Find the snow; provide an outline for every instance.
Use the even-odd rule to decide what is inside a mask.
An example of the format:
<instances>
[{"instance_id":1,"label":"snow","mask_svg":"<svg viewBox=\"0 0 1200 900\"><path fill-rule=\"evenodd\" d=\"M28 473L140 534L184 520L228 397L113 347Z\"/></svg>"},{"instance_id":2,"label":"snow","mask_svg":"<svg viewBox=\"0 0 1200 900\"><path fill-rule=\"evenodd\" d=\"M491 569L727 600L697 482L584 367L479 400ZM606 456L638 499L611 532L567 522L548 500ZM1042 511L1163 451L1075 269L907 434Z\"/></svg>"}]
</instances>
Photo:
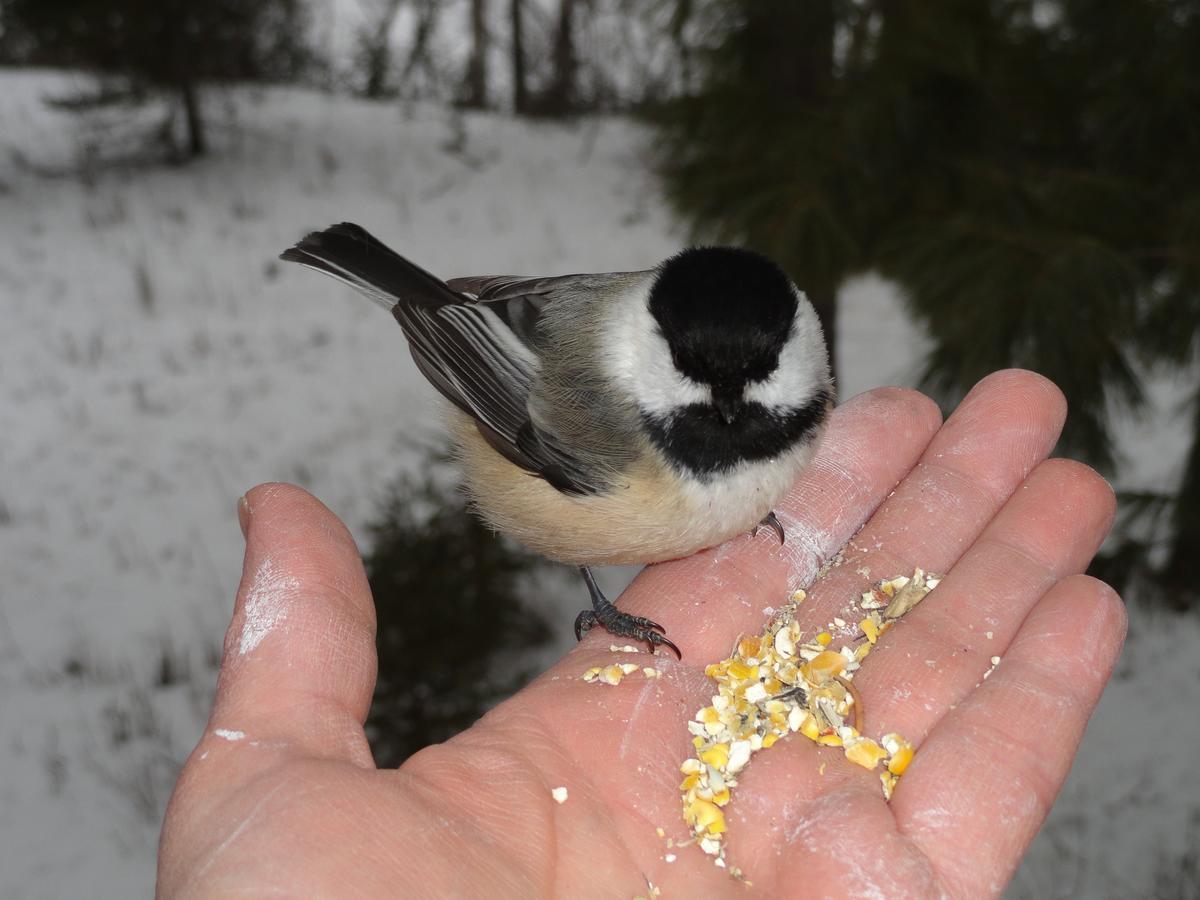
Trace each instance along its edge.
<instances>
[{"instance_id":1,"label":"snow","mask_svg":"<svg viewBox=\"0 0 1200 900\"><path fill-rule=\"evenodd\" d=\"M492 272L532 273L637 268L654 264L683 243L644 165L645 134L621 119L596 119L563 126L364 102L301 90L236 90L214 97L213 158L185 168L97 170L84 180L53 175L118 141L131 123L110 117L83 134L77 121L41 102L79 82L64 74L0 71L0 471L0 697L0 897L141 896L152 890L158 824L179 763L203 731L242 557L235 502L248 487L265 480L293 480L316 492L361 538L379 490L436 437L432 398L398 336L373 307L323 279L275 262L275 254L312 228L351 218L445 276ZM1194 655L1168 652L1200 640L1196 621L1137 617L1119 675L1105 696L1062 798L1009 893L1014 897L1136 895L1148 885L1159 856L1183 851L1188 814L1200 801L1184 749L1197 743L1200 684ZM840 350L843 397L882 383L912 383L923 341L886 283L865 276L845 289ZM1157 415L1121 430L1136 487L1171 486L1185 439L1172 415L1183 386L1156 383ZM249 654L286 622L291 586L264 560L258 566L236 650ZM568 643L575 606L567 603L555 628ZM1172 704L1138 702L1151 686ZM235 742L245 734L224 727L213 733ZM609 591L629 576L606 573Z\"/></svg>"}]
</instances>

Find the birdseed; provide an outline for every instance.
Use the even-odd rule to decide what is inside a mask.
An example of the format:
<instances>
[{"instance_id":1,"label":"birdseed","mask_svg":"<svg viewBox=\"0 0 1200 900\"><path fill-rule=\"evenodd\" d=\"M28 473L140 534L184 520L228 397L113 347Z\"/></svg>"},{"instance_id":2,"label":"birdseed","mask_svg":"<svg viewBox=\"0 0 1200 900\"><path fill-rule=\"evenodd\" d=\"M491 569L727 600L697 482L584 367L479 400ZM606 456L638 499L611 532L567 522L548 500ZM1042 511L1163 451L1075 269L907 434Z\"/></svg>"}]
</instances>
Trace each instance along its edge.
<instances>
[{"instance_id":1,"label":"birdseed","mask_svg":"<svg viewBox=\"0 0 1200 900\"><path fill-rule=\"evenodd\" d=\"M718 693L687 724L696 753L680 766L683 815L701 850L725 869L726 808L730 802L739 777L754 753L771 747L782 737L797 732L821 745L841 747L848 760L869 770L878 770L883 794L889 800L899 778L910 764L915 748L899 734L890 733L877 740L861 733L861 701L851 680L882 635L936 587L940 579L917 568L912 575L876 581L858 603L865 615L857 624L859 637L835 650L833 632L846 630L847 624L841 617L807 639L793 614L806 595L799 590L758 636L740 636L728 658L706 667L705 674L717 683ZM729 872L742 878L736 867Z\"/></svg>"}]
</instances>

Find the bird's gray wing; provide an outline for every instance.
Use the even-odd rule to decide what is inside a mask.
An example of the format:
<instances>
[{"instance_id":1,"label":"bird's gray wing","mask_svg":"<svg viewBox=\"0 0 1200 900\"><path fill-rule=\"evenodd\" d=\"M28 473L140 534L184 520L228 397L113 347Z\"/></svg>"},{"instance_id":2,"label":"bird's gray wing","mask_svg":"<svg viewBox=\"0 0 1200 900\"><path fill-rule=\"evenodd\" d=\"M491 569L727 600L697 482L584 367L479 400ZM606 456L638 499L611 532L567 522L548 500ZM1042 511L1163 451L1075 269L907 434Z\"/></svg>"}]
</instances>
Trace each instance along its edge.
<instances>
[{"instance_id":1,"label":"bird's gray wing","mask_svg":"<svg viewBox=\"0 0 1200 900\"><path fill-rule=\"evenodd\" d=\"M297 262L340 279L390 310L403 329L418 368L441 394L474 420L482 437L505 458L567 494L596 494L608 485L603 474L590 470L576 456L531 421L527 403L541 364L534 345L508 323L508 306L481 299L477 293L449 285L399 255L358 226L346 222L312 234L282 254L282 259ZM504 299L519 313L532 315L537 301L517 302L515 295ZM499 301L500 288L495 287L490 296Z\"/></svg>"},{"instance_id":2,"label":"bird's gray wing","mask_svg":"<svg viewBox=\"0 0 1200 900\"><path fill-rule=\"evenodd\" d=\"M597 287L603 287L624 273L611 274L579 274L543 277L511 276L472 276L450 279L446 285L493 310L520 339L536 351L543 343L538 327L544 311L550 306L569 296L585 295Z\"/></svg>"}]
</instances>

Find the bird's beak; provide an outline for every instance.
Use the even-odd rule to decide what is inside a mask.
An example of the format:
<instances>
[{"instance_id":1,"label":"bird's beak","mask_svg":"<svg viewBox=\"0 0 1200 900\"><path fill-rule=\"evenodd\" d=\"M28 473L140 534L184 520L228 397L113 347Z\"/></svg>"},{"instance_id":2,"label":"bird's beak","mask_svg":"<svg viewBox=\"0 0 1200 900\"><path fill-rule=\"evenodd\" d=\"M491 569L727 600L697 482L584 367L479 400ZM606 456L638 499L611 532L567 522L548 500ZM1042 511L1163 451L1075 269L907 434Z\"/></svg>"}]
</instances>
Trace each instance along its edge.
<instances>
[{"instance_id":1,"label":"bird's beak","mask_svg":"<svg viewBox=\"0 0 1200 900\"><path fill-rule=\"evenodd\" d=\"M714 396L713 403L723 421L727 425L731 425L737 417L742 404L741 398L733 396Z\"/></svg>"}]
</instances>

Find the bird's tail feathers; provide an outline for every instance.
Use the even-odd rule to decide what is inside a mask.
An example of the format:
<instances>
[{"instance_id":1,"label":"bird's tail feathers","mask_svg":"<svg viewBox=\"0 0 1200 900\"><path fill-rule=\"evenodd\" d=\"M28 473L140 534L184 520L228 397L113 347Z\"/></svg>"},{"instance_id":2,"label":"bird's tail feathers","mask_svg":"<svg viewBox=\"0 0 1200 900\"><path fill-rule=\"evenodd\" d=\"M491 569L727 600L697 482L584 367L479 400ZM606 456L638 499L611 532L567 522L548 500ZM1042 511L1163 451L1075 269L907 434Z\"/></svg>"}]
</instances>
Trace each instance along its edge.
<instances>
[{"instance_id":1,"label":"bird's tail feathers","mask_svg":"<svg viewBox=\"0 0 1200 900\"><path fill-rule=\"evenodd\" d=\"M361 227L350 223L339 223L319 232L313 232L280 255L281 259L304 265L343 281L386 309L391 310L399 303L435 308L464 300L441 280L393 251Z\"/></svg>"}]
</instances>

